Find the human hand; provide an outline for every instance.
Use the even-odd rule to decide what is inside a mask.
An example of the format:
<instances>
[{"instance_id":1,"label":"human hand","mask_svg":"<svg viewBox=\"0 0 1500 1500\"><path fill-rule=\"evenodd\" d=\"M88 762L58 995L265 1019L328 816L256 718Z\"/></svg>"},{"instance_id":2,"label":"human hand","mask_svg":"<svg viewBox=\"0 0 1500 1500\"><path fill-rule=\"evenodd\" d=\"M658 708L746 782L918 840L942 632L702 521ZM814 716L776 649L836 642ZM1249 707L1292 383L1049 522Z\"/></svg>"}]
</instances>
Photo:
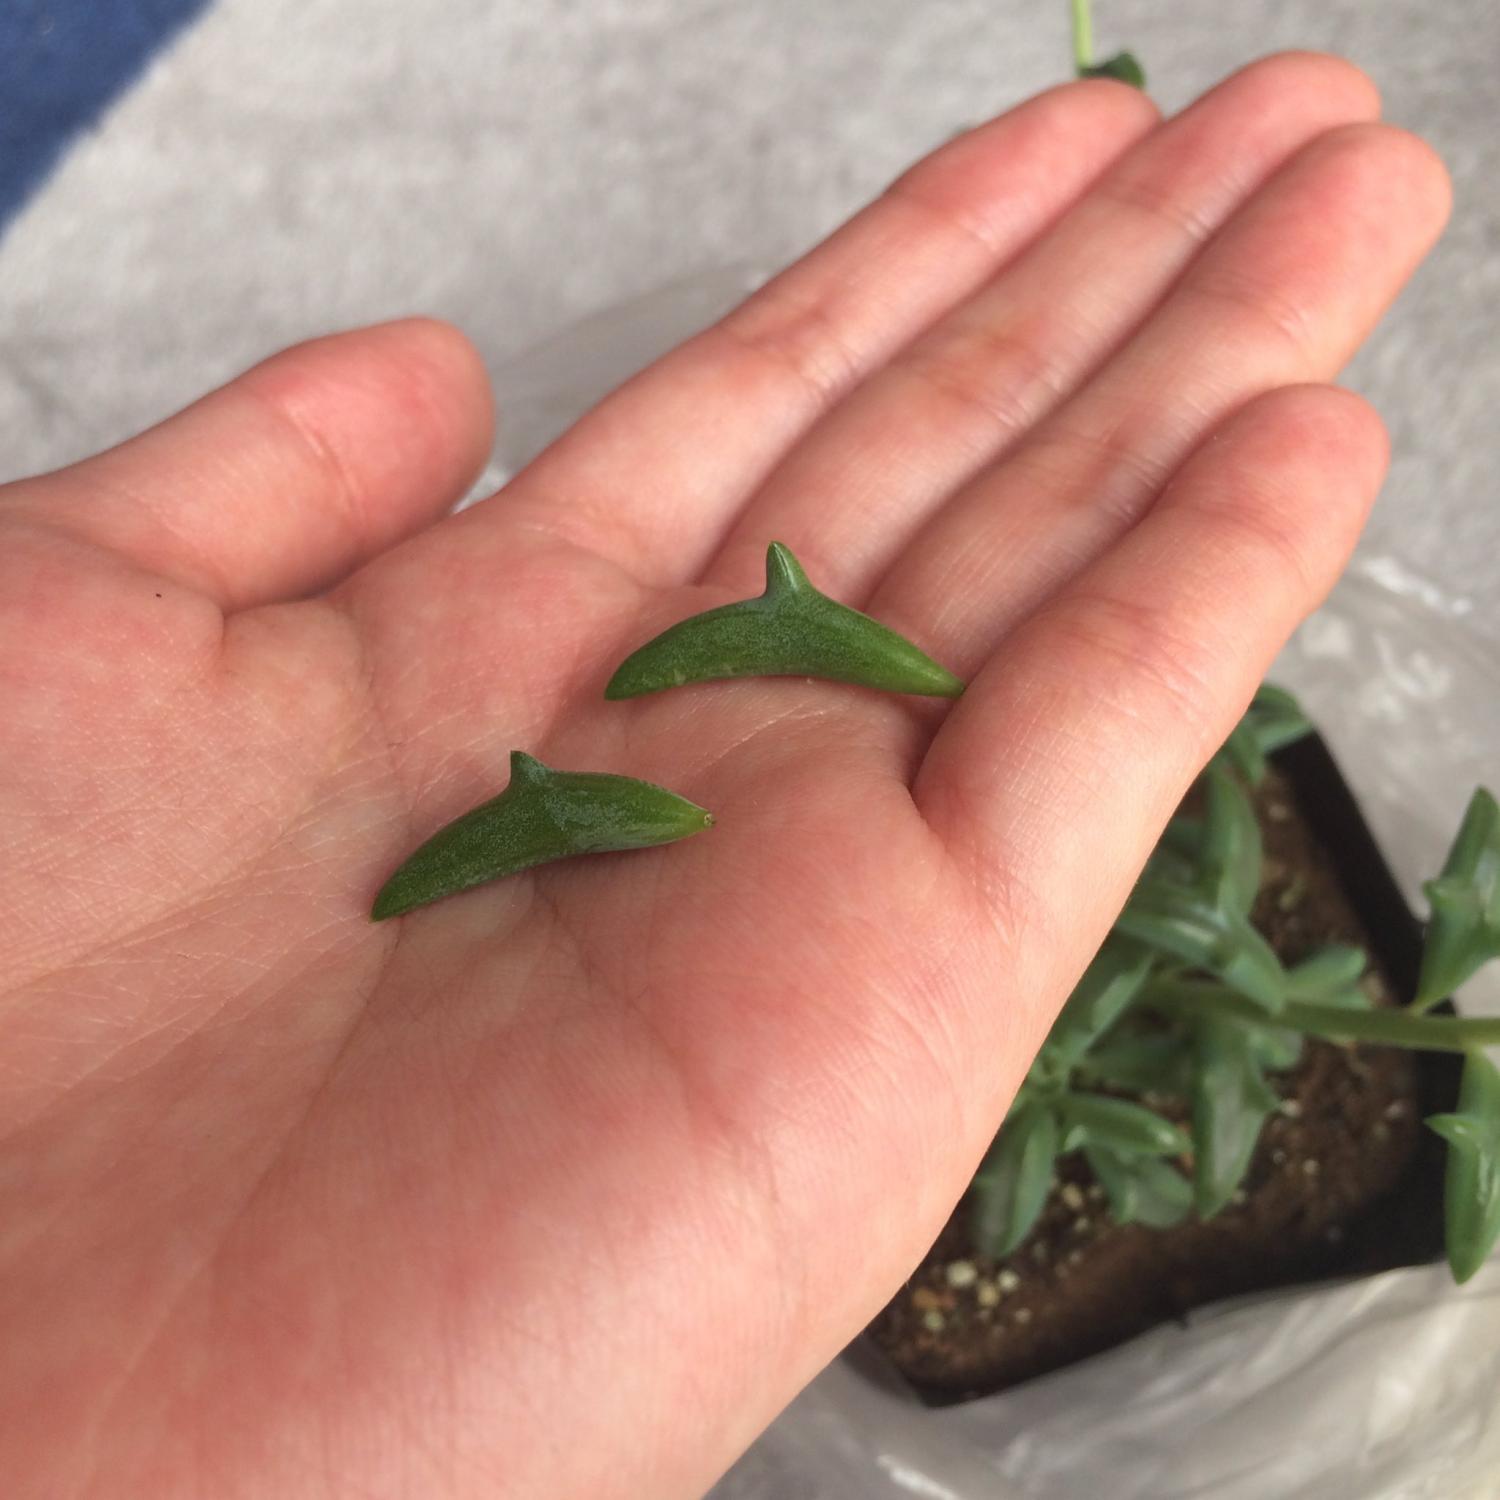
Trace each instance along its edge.
<instances>
[{"instance_id":1,"label":"human hand","mask_svg":"<svg viewBox=\"0 0 1500 1500\"><path fill-rule=\"evenodd\" d=\"M1114 82L1070 83L951 143L745 306L622 388L492 501L439 521L489 450L484 376L467 345L437 324L395 324L295 348L119 450L0 494L0 1465L11 1499L384 1496L667 1497L696 1495L876 1310L919 1257L964 1187L1053 1015L1104 934L1179 795L1237 718L1282 640L1337 576L1382 477L1379 420L1331 380L1433 240L1447 209L1444 172L1420 142L1379 125L1369 82L1340 62L1298 54L1249 68L1164 126L1143 96ZM758 590L767 541L788 542L823 591L876 615L971 681L954 707L795 679L728 682L606 704L602 686L624 654L676 618ZM715 829L676 847L555 864L375 926L369 901L395 863L442 822L498 790L513 747L560 766L650 778L715 811Z\"/></svg>"}]
</instances>

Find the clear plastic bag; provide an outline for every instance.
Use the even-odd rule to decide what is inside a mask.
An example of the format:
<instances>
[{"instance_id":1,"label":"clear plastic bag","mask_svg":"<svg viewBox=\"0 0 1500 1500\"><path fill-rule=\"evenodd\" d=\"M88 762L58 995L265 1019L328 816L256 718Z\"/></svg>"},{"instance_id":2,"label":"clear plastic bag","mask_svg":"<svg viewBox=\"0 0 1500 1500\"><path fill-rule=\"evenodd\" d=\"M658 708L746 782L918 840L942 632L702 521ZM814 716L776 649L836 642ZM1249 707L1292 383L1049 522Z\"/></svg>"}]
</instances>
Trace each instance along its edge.
<instances>
[{"instance_id":1,"label":"clear plastic bag","mask_svg":"<svg viewBox=\"0 0 1500 1500\"><path fill-rule=\"evenodd\" d=\"M824 1370L713 1491L714 1500L1211 1500L1500 1500L1500 1263L1497 1259L1461 1289L1439 1265L1221 1303L1042 1380L966 1405L931 1411L855 1351ZM1395 873L1418 911L1421 879L1437 870L1473 785L1495 781L1500 759L1500 662L1466 620L1466 607L1388 558L1362 557L1279 659L1273 677L1300 695L1336 755ZM614 385L733 303L762 278L751 268L733 267L690 279L594 317L508 363L495 375L505 437L475 496L486 495ZM1482 974L1460 997L1464 1009L1500 1015L1500 981Z\"/></svg>"}]
</instances>

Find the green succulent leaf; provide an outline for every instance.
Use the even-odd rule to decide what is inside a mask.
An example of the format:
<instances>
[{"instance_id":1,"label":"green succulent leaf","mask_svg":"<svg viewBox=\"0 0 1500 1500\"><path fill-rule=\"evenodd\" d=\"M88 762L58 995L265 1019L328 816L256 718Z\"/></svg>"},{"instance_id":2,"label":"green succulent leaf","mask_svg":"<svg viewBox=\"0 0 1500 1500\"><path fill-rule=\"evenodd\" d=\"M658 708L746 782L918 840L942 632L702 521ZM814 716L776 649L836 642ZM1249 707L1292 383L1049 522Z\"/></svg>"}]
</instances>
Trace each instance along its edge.
<instances>
[{"instance_id":1,"label":"green succulent leaf","mask_svg":"<svg viewBox=\"0 0 1500 1500\"><path fill-rule=\"evenodd\" d=\"M1148 868L1164 878L1184 884L1192 884L1198 876L1201 864L1204 831L1202 819L1180 814L1170 820L1152 854Z\"/></svg>"},{"instance_id":2,"label":"green succulent leaf","mask_svg":"<svg viewBox=\"0 0 1500 1500\"><path fill-rule=\"evenodd\" d=\"M1007 1255L1024 1239L1040 1214L1049 1192L1060 1139L1059 1123L1053 1110L1042 1101L1030 1100L1009 1115L973 1181L971 1227L976 1246L985 1254L997 1258Z\"/></svg>"},{"instance_id":3,"label":"green succulent leaf","mask_svg":"<svg viewBox=\"0 0 1500 1500\"><path fill-rule=\"evenodd\" d=\"M1279 1072L1293 1068L1301 1059L1306 1039L1302 1033L1281 1027L1251 1026L1251 1051L1260 1067L1267 1071Z\"/></svg>"},{"instance_id":4,"label":"green succulent leaf","mask_svg":"<svg viewBox=\"0 0 1500 1500\"><path fill-rule=\"evenodd\" d=\"M1216 976L1228 987L1274 1014L1286 1000L1285 974L1275 953L1242 913L1225 910L1206 897L1202 891L1148 876L1140 880L1116 923L1117 931Z\"/></svg>"},{"instance_id":5,"label":"green succulent leaf","mask_svg":"<svg viewBox=\"0 0 1500 1500\"><path fill-rule=\"evenodd\" d=\"M1138 994L1154 959L1149 948L1118 935L1109 936L1076 986L1055 1022L1038 1058L1039 1071L1064 1075L1113 1024Z\"/></svg>"},{"instance_id":6,"label":"green succulent leaf","mask_svg":"<svg viewBox=\"0 0 1500 1500\"><path fill-rule=\"evenodd\" d=\"M439 829L394 871L377 894L370 916L379 922L480 884L574 855L642 849L682 840L713 826L713 814L659 785L610 773L560 771L517 749L510 754L510 779L502 792Z\"/></svg>"},{"instance_id":7,"label":"green succulent leaf","mask_svg":"<svg viewBox=\"0 0 1500 1500\"><path fill-rule=\"evenodd\" d=\"M815 588L788 547L773 541L767 551L765 589L760 595L701 612L675 624L635 650L617 668L604 689L607 700L622 700L703 681L757 676L801 676L857 684L884 691L955 698L964 692L964 683L910 641L862 613L840 603Z\"/></svg>"},{"instance_id":8,"label":"green succulent leaf","mask_svg":"<svg viewBox=\"0 0 1500 1500\"><path fill-rule=\"evenodd\" d=\"M1415 1006L1424 1010L1451 993L1486 962L1500 956L1500 810L1492 793L1480 786L1474 792L1440 876L1424 885L1431 907Z\"/></svg>"},{"instance_id":9,"label":"green succulent leaf","mask_svg":"<svg viewBox=\"0 0 1500 1500\"><path fill-rule=\"evenodd\" d=\"M1333 998L1344 996L1351 988L1361 995L1364 1004L1368 1005L1368 998L1359 987L1359 982L1368 966L1368 956L1364 949L1350 945L1327 945L1287 970L1286 981L1289 998L1326 1002Z\"/></svg>"},{"instance_id":10,"label":"green succulent leaf","mask_svg":"<svg viewBox=\"0 0 1500 1500\"><path fill-rule=\"evenodd\" d=\"M1145 73L1139 61L1129 51L1122 51L1103 61L1083 66L1078 69L1078 77L1083 78L1108 77L1121 81L1141 89L1145 88Z\"/></svg>"},{"instance_id":11,"label":"green succulent leaf","mask_svg":"<svg viewBox=\"0 0 1500 1500\"><path fill-rule=\"evenodd\" d=\"M1280 1100L1264 1079L1251 1028L1231 1020L1203 1017L1194 1026L1195 1073L1192 1100L1195 1205L1200 1218L1207 1219L1221 1211L1245 1176L1265 1119L1277 1108Z\"/></svg>"},{"instance_id":12,"label":"green succulent leaf","mask_svg":"<svg viewBox=\"0 0 1500 1500\"><path fill-rule=\"evenodd\" d=\"M1220 757L1231 765L1254 787L1264 778L1268 756L1312 732L1313 727L1293 695L1266 682L1258 689L1252 702L1220 752Z\"/></svg>"},{"instance_id":13,"label":"green succulent leaf","mask_svg":"<svg viewBox=\"0 0 1500 1500\"><path fill-rule=\"evenodd\" d=\"M1445 1185L1445 1233L1447 1254L1454 1279L1461 1284L1471 1278L1490 1255L1500 1237L1500 1072L1482 1052L1474 1051L1466 1057L1456 1113L1433 1116L1425 1122L1449 1143Z\"/></svg>"},{"instance_id":14,"label":"green succulent leaf","mask_svg":"<svg viewBox=\"0 0 1500 1500\"><path fill-rule=\"evenodd\" d=\"M1371 1010L1373 1001L1360 982L1368 968L1368 955L1364 949L1350 945L1329 945L1287 970L1286 978L1288 999L1348 1010Z\"/></svg>"},{"instance_id":15,"label":"green succulent leaf","mask_svg":"<svg viewBox=\"0 0 1500 1500\"><path fill-rule=\"evenodd\" d=\"M1262 751L1269 755L1313 733L1313 726L1293 694L1270 683L1263 683L1257 691L1245 716Z\"/></svg>"},{"instance_id":16,"label":"green succulent leaf","mask_svg":"<svg viewBox=\"0 0 1500 1500\"><path fill-rule=\"evenodd\" d=\"M1185 1033L1173 1030L1114 1036L1091 1049L1079 1062L1075 1075L1086 1081L1140 1093L1153 1093L1186 1098L1190 1090L1192 1077L1191 1040Z\"/></svg>"},{"instance_id":17,"label":"green succulent leaf","mask_svg":"<svg viewBox=\"0 0 1500 1500\"><path fill-rule=\"evenodd\" d=\"M1210 902L1218 909L1247 919L1262 881L1262 839L1253 807L1237 779L1216 763L1205 771L1205 810L1200 856L1202 876Z\"/></svg>"},{"instance_id":18,"label":"green succulent leaf","mask_svg":"<svg viewBox=\"0 0 1500 1500\"><path fill-rule=\"evenodd\" d=\"M1251 728L1242 720L1229 737L1215 758L1217 762L1230 764L1252 787L1257 786L1263 781L1267 768L1267 758Z\"/></svg>"},{"instance_id":19,"label":"green succulent leaf","mask_svg":"<svg viewBox=\"0 0 1500 1500\"><path fill-rule=\"evenodd\" d=\"M1169 822L1147 865L1148 878L1172 885L1200 887L1209 902L1220 909L1248 916L1261 884L1262 844L1259 823L1240 780L1216 757L1201 777L1205 815L1201 818L1180 814Z\"/></svg>"},{"instance_id":20,"label":"green succulent leaf","mask_svg":"<svg viewBox=\"0 0 1500 1500\"><path fill-rule=\"evenodd\" d=\"M1154 1110L1142 1104L1098 1094L1068 1092L1059 1099L1058 1106L1064 1132L1061 1147L1064 1152L1090 1145L1100 1146L1121 1156L1171 1156L1187 1154L1192 1148L1192 1142L1181 1128Z\"/></svg>"},{"instance_id":21,"label":"green succulent leaf","mask_svg":"<svg viewBox=\"0 0 1500 1500\"><path fill-rule=\"evenodd\" d=\"M1192 1208L1193 1191L1189 1180L1172 1165L1157 1157L1122 1157L1102 1147L1085 1147L1085 1158L1107 1197L1113 1218L1121 1225L1139 1223L1150 1228L1168 1228L1180 1223Z\"/></svg>"}]
</instances>

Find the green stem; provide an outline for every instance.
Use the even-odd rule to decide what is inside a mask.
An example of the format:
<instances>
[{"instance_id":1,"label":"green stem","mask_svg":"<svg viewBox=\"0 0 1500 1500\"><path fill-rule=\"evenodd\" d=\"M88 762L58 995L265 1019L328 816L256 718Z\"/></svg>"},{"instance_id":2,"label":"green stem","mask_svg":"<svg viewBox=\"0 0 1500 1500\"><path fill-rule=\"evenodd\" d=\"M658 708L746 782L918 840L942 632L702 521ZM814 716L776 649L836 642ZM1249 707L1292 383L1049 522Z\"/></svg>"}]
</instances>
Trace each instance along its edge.
<instances>
[{"instance_id":1,"label":"green stem","mask_svg":"<svg viewBox=\"0 0 1500 1500\"><path fill-rule=\"evenodd\" d=\"M1500 1044L1500 1018L1471 1018L1438 1016L1414 1016L1395 1009L1357 1011L1305 1002L1290 1002L1279 1018L1296 1030L1333 1037L1373 1042L1414 1050L1465 1052L1475 1047ZM1253 1012L1253 1002L1246 1005Z\"/></svg>"},{"instance_id":2,"label":"green stem","mask_svg":"<svg viewBox=\"0 0 1500 1500\"><path fill-rule=\"evenodd\" d=\"M1355 1010L1292 1000L1273 1015L1257 1004L1213 984L1197 981L1173 981L1152 986L1139 1003L1180 1014L1206 1008L1263 1026L1280 1027L1325 1038L1363 1041L1415 1050L1464 1052L1479 1046L1500 1045L1500 1018L1469 1018L1415 1015L1400 1009Z\"/></svg>"},{"instance_id":3,"label":"green stem","mask_svg":"<svg viewBox=\"0 0 1500 1500\"><path fill-rule=\"evenodd\" d=\"M1080 74L1093 64L1093 48L1091 26L1090 0L1071 0L1075 65Z\"/></svg>"}]
</instances>

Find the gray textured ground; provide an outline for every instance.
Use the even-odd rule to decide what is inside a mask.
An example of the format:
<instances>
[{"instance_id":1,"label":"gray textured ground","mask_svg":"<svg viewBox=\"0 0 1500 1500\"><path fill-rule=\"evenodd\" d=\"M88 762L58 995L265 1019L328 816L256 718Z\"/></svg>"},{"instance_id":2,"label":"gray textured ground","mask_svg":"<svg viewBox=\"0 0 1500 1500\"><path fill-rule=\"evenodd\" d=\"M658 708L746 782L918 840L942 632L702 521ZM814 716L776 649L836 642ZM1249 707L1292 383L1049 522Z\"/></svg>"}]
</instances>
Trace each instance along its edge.
<instances>
[{"instance_id":1,"label":"gray textured ground","mask_svg":"<svg viewBox=\"0 0 1500 1500\"><path fill-rule=\"evenodd\" d=\"M732 262L773 265L811 242L913 157L955 129L1061 77L1069 56L1063 0L763 0L758 5L707 0L450 0L441 7L374 0L237 0L212 11L120 106L115 126L79 148L7 239L0 295L0 478L73 458L145 424L273 347L322 330L415 309L459 322L495 362L578 315L697 269ZM1239 62L1277 46L1327 47L1354 57L1380 81L1391 118L1420 130L1442 150L1457 180L1458 209L1447 239L1349 376L1384 412L1397 441L1394 473L1367 545L1481 602L1479 613L1500 639L1500 606L1489 600L1500 535L1500 364L1493 313L1500 288L1500 17L1495 0L1262 0L1236 7L1209 0L1098 0L1101 47L1128 42L1147 60L1160 100L1174 106Z\"/></svg>"}]
</instances>

